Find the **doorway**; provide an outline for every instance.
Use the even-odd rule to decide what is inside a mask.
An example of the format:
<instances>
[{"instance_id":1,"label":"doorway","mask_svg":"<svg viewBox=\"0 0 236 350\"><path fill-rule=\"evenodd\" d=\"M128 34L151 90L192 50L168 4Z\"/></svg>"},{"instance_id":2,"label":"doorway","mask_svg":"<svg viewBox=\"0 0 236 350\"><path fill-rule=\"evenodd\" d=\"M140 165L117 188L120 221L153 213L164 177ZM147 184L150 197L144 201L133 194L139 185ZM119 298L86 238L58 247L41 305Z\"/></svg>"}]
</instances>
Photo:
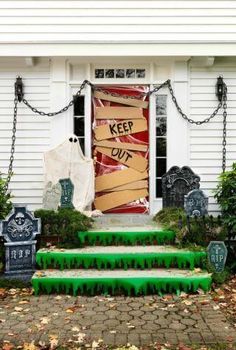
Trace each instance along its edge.
<instances>
[{"instance_id":1,"label":"doorway","mask_svg":"<svg viewBox=\"0 0 236 350\"><path fill-rule=\"evenodd\" d=\"M136 213L149 214L149 180L148 176L149 164L149 109L148 98L145 94L148 90L148 86L131 86L103 85L100 91L96 90L92 98L92 153L94 161L96 181L95 180L96 188L94 207L100 210L104 213L123 214L134 214Z\"/></svg>"}]
</instances>

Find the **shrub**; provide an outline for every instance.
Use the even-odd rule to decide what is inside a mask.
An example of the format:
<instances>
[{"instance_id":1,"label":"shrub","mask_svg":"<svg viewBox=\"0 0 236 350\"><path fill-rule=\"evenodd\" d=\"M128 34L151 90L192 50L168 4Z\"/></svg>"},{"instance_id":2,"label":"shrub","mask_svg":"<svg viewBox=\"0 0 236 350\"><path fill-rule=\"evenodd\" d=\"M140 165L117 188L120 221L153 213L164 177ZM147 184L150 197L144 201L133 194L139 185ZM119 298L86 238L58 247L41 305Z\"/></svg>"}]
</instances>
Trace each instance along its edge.
<instances>
[{"instance_id":1,"label":"shrub","mask_svg":"<svg viewBox=\"0 0 236 350\"><path fill-rule=\"evenodd\" d=\"M11 196L10 192L6 192L4 188L6 183L4 179L3 180L0 173L0 220L4 219L8 214L12 208L11 197Z\"/></svg>"},{"instance_id":2,"label":"shrub","mask_svg":"<svg viewBox=\"0 0 236 350\"><path fill-rule=\"evenodd\" d=\"M41 245L49 239L56 238L59 246L64 247L70 248L79 246L79 241L77 237L77 231L86 231L92 227L93 220L85 215L75 210L71 209L60 209L57 211L40 209L34 212L35 217L41 218L41 226L42 224L41 234L38 241L41 241Z\"/></svg>"},{"instance_id":3,"label":"shrub","mask_svg":"<svg viewBox=\"0 0 236 350\"><path fill-rule=\"evenodd\" d=\"M193 244L205 247L208 245L211 240L224 240L226 237L226 229L222 221L218 218L209 217L191 218L187 218L185 211L181 208L164 208L155 215L154 220L162 225L165 229L173 230L176 234L177 241L182 245L186 245L190 246Z\"/></svg>"},{"instance_id":4,"label":"shrub","mask_svg":"<svg viewBox=\"0 0 236 350\"><path fill-rule=\"evenodd\" d=\"M232 236L236 234L236 163L233 163L232 170L222 173L219 178L219 182L217 187L215 191L215 197L222 210L222 214L224 222L227 226L230 234Z\"/></svg>"},{"instance_id":5,"label":"shrub","mask_svg":"<svg viewBox=\"0 0 236 350\"><path fill-rule=\"evenodd\" d=\"M1 176L1 173L0 175L0 220L2 220L6 218L12 208L11 196L10 192L6 192L5 190L5 186L6 182L5 181ZM0 274L2 270L4 265L4 255L5 257L4 249L3 240L1 237L0 242Z\"/></svg>"}]
</instances>

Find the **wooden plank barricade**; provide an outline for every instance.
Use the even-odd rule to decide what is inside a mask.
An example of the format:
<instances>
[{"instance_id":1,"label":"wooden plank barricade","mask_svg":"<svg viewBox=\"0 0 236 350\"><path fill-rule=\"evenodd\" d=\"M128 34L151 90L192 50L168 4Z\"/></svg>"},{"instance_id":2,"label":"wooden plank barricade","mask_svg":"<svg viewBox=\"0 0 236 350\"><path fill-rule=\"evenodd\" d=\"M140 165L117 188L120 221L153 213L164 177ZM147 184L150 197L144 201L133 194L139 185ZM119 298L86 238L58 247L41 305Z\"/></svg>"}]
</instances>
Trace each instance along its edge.
<instances>
[{"instance_id":1,"label":"wooden plank barricade","mask_svg":"<svg viewBox=\"0 0 236 350\"><path fill-rule=\"evenodd\" d=\"M120 103L120 104L132 106L140 108L144 108L144 109L148 108L149 103L147 102L149 101L145 101L131 97L124 98L124 97L110 95L100 91L94 91L94 97L99 99L113 102Z\"/></svg>"},{"instance_id":2,"label":"wooden plank barricade","mask_svg":"<svg viewBox=\"0 0 236 350\"><path fill-rule=\"evenodd\" d=\"M119 206L145 197L148 196L148 192L145 188L140 190L129 190L109 193L96 198L94 202L96 210L97 209L103 211L105 211Z\"/></svg>"},{"instance_id":3,"label":"wooden plank barricade","mask_svg":"<svg viewBox=\"0 0 236 350\"><path fill-rule=\"evenodd\" d=\"M99 140L104 140L121 136L123 136L136 133L147 130L147 121L144 119L140 119L136 120L129 120L120 122L116 122L109 124L102 125L95 128L94 131L96 140L101 141Z\"/></svg>"},{"instance_id":4,"label":"wooden plank barricade","mask_svg":"<svg viewBox=\"0 0 236 350\"><path fill-rule=\"evenodd\" d=\"M98 119L144 119L143 112L142 114L142 109L134 107L115 107L105 106L103 107L96 107L95 112L95 118Z\"/></svg>"},{"instance_id":5,"label":"wooden plank barricade","mask_svg":"<svg viewBox=\"0 0 236 350\"><path fill-rule=\"evenodd\" d=\"M96 192L100 192L105 190L110 189L130 183L141 180L146 179L148 176L147 170L141 173L131 168L127 168L129 169L120 170L113 172L109 174L102 175L95 178L95 188Z\"/></svg>"},{"instance_id":6,"label":"wooden plank barricade","mask_svg":"<svg viewBox=\"0 0 236 350\"><path fill-rule=\"evenodd\" d=\"M147 167L147 159L141 156L136 155L135 153L130 151L116 148L109 149L111 148L96 147L96 150L101 153L106 155L115 160L125 165L141 172L145 171Z\"/></svg>"}]
</instances>

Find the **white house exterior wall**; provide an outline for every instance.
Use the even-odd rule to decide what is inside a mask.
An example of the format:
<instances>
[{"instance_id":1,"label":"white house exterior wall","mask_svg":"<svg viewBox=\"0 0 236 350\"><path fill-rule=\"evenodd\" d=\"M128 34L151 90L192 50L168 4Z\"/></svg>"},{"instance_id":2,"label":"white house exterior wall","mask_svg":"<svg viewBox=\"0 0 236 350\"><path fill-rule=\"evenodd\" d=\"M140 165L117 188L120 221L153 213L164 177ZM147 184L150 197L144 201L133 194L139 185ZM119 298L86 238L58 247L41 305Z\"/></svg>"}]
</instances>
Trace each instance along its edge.
<instances>
[{"instance_id":1,"label":"white house exterior wall","mask_svg":"<svg viewBox=\"0 0 236 350\"><path fill-rule=\"evenodd\" d=\"M27 204L32 209L39 208L42 204L43 176L43 153L49 148L51 135L49 119L32 113L22 102L18 108L18 117L16 139L16 148L14 166L14 173L10 186L13 196L13 202L19 204ZM50 103L50 74L49 59L38 60L36 67L26 67L25 60L19 59L8 59L0 62L0 171L6 174L9 163L13 115L14 85L16 76L20 74L24 78L25 90L25 95L30 102L45 111L49 111Z\"/></svg>"},{"instance_id":2,"label":"white house exterior wall","mask_svg":"<svg viewBox=\"0 0 236 350\"><path fill-rule=\"evenodd\" d=\"M204 0L149 0L145 1L137 0L41 0L37 1L29 0L11 0L9 1L0 1L0 47L2 56L90 56L140 56L141 52L144 56L191 55L236 55L235 35L236 31L236 1Z\"/></svg>"},{"instance_id":3,"label":"white house exterior wall","mask_svg":"<svg viewBox=\"0 0 236 350\"><path fill-rule=\"evenodd\" d=\"M72 61L65 59L52 59L50 64L49 59L37 59L34 66L27 66L25 60L18 58L0 60L0 170L6 173L9 162L12 127L14 88L15 77L19 74L24 78L25 96L34 106L45 111L54 111L64 106L76 91L82 80L86 78L91 79L92 67L99 66L101 61L95 64L96 58L94 57L90 66L89 61L81 63L81 59ZM144 84L154 85L170 78L179 103L186 113L193 119L202 119L210 115L217 104L214 87L217 75L223 75L228 86L227 158L228 169L236 158L236 122L235 118L236 110L236 65L221 58L221 63L216 63L211 67L192 67L187 60L183 61L161 61L156 58L155 62L147 63L148 80ZM28 204L31 210L42 206L43 179L43 153L50 148L61 142L72 130L72 109L63 115L56 117L50 121L48 117L43 117L34 114L21 103L19 107L15 161L14 166L14 175L12 179L11 186L14 202ZM216 187L217 177L221 171L222 143L222 113L208 124L201 126L191 126L178 115L169 95L167 107L168 120L167 159L167 167L189 165L195 172L201 176L201 186L210 197L210 211L217 214L219 210L214 200L212 190ZM155 100L153 97L150 108L150 139L151 144L150 193L152 214L161 208L161 200L155 198L155 164L154 160L155 156ZM80 81L73 80L70 75L71 66L75 66L75 72L81 66ZM90 156L91 129L88 121L86 128L87 144L87 155ZM90 92L87 88L86 118L89 122L90 109ZM159 93L167 94L166 90Z\"/></svg>"},{"instance_id":4,"label":"white house exterior wall","mask_svg":"<svg viewBox=\"0 0 236 350\"><path fill-rule=\"evenodd\" d=\"M190 114L193 120L203 119L209 116L212 112L216 105L214 85L216 81L216 76L223 75L228 88L228 99L227 103L228 107L227 128L227 165L229 168L236 159L236 70L236 63L227 63L223 61L208 68L203 68L192 67L190 70L190 91L189 95L190 105ZM207 124L200 126L190 126L190 165L201 177L201 187L209 196L210 210L217 213L219 209L213 198L213 190L217 184L217 178L222 168L222 110L220 114Z\"/></svg>"},{"instance_id":5,"label":"white house exterior wall","mask_svg":"<svg viewBox=\"0 0 236 350\"><path fill-rule=\"evenodd\" d=\"M159 42L165 43L176 42L206 43L213 42L235 41L236 24L235 20L236 12L236 1L209 1L199 0L181 1L177 0L169 1L150 1L132 0L124 1L116 0L110 1L99 0L89 1L85 0L77 1L60 0L26 1L16 0L14 1L0 1L0 43L45 42L61 43L78 42L142 42L146 43Z\"/></svg>"}]
</instances>

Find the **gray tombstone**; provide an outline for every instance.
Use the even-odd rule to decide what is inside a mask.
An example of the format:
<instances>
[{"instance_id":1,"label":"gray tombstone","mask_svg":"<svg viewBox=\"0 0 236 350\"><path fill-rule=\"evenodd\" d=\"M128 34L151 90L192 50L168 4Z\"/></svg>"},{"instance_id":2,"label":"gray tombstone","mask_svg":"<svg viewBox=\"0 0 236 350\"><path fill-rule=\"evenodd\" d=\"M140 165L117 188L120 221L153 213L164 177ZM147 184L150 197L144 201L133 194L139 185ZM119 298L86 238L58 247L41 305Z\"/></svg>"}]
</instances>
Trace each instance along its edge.
<instances>
[{"instance_id":1,"label":"gray tombstone","mask_svg":"<svg viewBox=\"0 0 236 350\"><path fill-rule=\"evenodd\" d=\"M186 215L191 216L204 216L208 214L208 198L202 190L198 189L194 189L184 196L184 206L186 214Z\"/></svg>"},{"instance_id":2,"label":"gray tombstone","mask_svg":"<svg viewBox=\"0 0 236 350\"><path fill-rule=\"evenodd\" d=\"M167 173L162 176L162 189L163 207L180 207L184 208L184 196L192 190L200 188L200 177L194 173L190 167L186 166L180 168L177 166L172 166Z\"/></svg>"},{"instance_id":3,"label":"gray tombstone","mask_svg":"<svg viewBox=\"0 0 236 350\"><path fill-rule=\"evenodd\" d=\"M60 204L61 194L62 193L61 186L59 183L53 185L51 181L49 181L46 186L44 191L43 200L43 208L47 210L57 210Z\"/></svg>"},{"instance_id":4,"label":"gray tombstone","mask_svg":"<svg viewBox=\"0 0 236 350\"><path fill-rule=\"evenodd\" d=\"M209 244L207 249L208 253L208 258L209 262L213 267L217 273L222 272L224 269L226 261L227 255L227 249L224 242L222 241L211 241Z\"/></svg>"},{"instance_id":5,"label":"gray tombstone","mask_svg":"<svg viewBox=\"0 0 236 350\"><path fill-rule=\"evenodd\" d=\"M6 250L5 251L5 257L6 261L5 274L13 277L17 277L21 275L27 275L31 274L35 271L35 267L36 239L35 239L37 234L40 234L41 228L41 220L33 216L31 212L27 211L26 207L22 206L14 206L12 211L5 220L0 221L0 237L3 237L5 241L4 245Z\"/></svg>"},{"instance_id":6,"label":"gray tombstone","mask_svg":"<svg viewBox=\"0 0 236 350\"><path fill-rule=\"evenodd\" d=\"M67 179L60 179L59 182L61 186L61 195L60 204L61 208L74 208L73 203L74 186L70 178L65 178Z\"/></svg>"}]
</instances>

